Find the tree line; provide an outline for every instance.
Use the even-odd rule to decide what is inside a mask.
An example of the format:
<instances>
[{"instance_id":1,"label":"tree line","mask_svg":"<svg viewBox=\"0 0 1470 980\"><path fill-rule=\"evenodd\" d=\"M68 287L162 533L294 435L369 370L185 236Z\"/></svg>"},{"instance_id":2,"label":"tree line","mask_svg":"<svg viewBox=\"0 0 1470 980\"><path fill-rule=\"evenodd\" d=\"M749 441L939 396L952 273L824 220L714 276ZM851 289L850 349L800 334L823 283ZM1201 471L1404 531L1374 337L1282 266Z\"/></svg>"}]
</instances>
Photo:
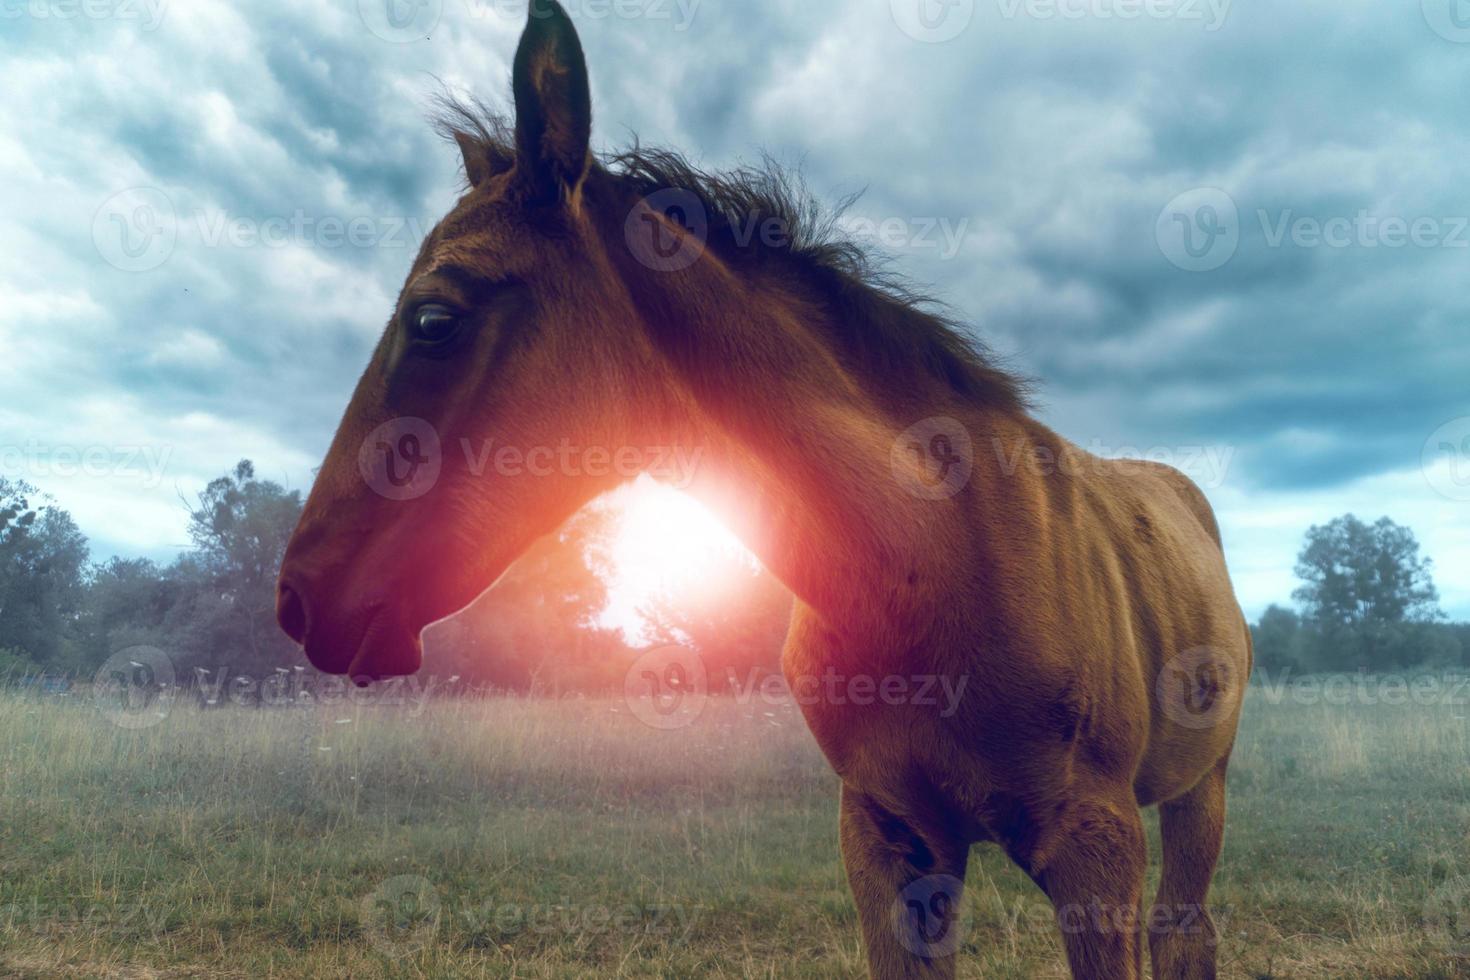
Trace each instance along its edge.
<instances>
[{"instance_id":1,"label":"tree line","mask_svg":"<svg viewBox=\"0 0 1470 980\"><path fill-rule=\"evenodd\" d=\"M187 504L190 547L169 564L120 557L91 562L87 540L69 514L26 482L0 477L0 678L89 677L118 651L150 646L166 652L182 682L229 676L261 677L306 667L302 654L275 626L276 569L303 506L301 494L259 477L244 460ZM692 648L705 663L712 688L751 683L777 669L792 599L785 589L761 568L734 556L710 578L727 583L718 590L695 588L657 597L643 610L644 634L633 640L604 622L617 514L597 507L584 509L564 527L536 544L495 588L466 610L425 632L426 669L469 686L545 694L620 690L630 665L651 646L676 642ZM1390 671L1421 666L1470 666L1470 624L1448 623L1440 609L1431 569L1411 531L1385 518L1370 524L1348 514L1309 531L1297 563L1296 609L1274 604L1251 626L1259 670Z\"/></svg>"},{"instance_id":2,"label":"tree line","mask_svg":"<svg viewBox=\"0 0 1470 980\"><path fill-rule=\"evenodd\" d=\"M26 482L0 477L0 681L55 676L89 678L114 654L141 646L165 652L180 683L214 683L230 677L266 678L277 672L309 668L300 650L276 627L276 577L282 555L303 507L301 494L259 477L248 459L209 484L188 507L190 547L169 564L116 557L93 563L87 541L70 516ZM555 533L536 543L493 589L467 609L425 632L425 669L467 687L552 694L621 690L630 666L647 648L672 642L690 646L711 666L711 687L776 670L791 598L769 574L732 556L711 558L730 563L712 576L729 583L718 595L668 595L649 604L643 635L630 642L621 630L602 623L612 571L609 548L616 531L616 513L597 507L585 509Z\"/></svg>"},{"instance_id":3,"label":"tree line","mask_svg":"<svg viewBox=\"0 0 1470 980\"><path fill-rule=\"evenodd\" d=\"M0 477L0 672L81 675L94 671L119 649L153 645L170 653L186 671L221 656L245 671L265 671L289 662L297 652L274 625L274 596L277 565L301 508L301 495L257 478L252 465L244 460L232 472L212 481L189 507L188 531L192 546L166 566L147 559L114 558L92 564L88 544L71 516L27 483Z\"/></svg>"}]
</instances>

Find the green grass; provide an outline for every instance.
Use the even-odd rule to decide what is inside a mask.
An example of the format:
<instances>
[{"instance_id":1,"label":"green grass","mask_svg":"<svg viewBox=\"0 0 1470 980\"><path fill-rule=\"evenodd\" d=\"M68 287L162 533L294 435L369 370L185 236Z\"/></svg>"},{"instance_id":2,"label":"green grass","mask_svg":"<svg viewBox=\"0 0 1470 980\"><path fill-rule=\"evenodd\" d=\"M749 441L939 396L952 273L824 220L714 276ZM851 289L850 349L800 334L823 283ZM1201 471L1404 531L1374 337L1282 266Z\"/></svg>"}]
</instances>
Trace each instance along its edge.
<instances>
[{"instance_id":1,"label":"green grass","mask_svg":"<svg viewBox=\"0 0 1470 980\"><path fill-rule=\"evenodd\" d=\"M181 703L155 725L135 732L114 726L81 694L60 698L0 693L0 976L460 977L660 976L863 977L857 926L836 851L836 783L794 710L716 700L690 728L668 733L642 726L619 701L448 701L423 707L203 708ZM1223 926L1223 977L1470 977L1470 901L1470 711L1465 705L1336 707L1277 702L1253 691L1232 772L1229 838L1213 898ZM976 849L966 898L971 919L960 975L1005 978L1066 976L1043 898L996 850Z\"/></svg>"}]
</instances>

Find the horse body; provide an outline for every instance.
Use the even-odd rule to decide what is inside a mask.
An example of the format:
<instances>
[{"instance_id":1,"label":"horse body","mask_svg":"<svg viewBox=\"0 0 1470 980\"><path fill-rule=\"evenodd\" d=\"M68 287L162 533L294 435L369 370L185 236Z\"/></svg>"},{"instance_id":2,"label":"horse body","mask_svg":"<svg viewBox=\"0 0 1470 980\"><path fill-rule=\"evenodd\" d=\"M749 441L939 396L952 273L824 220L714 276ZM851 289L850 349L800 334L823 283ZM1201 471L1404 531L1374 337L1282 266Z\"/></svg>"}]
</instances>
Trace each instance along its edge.
<instances>
[{"instance_id":1,"label":"horse body","mask_svg":"<svg viewBox=\"0 0 1470 980\"><path fill-rule=\"evenodd\" d=\"M670 448L701 460L691 491L711 503L797 597L782 667L818 743L841 780L840 839L874 977L951 977L962 879L973 842L997 842L1053 900L1075 977L1139 978L1145 931L1158 978L1213 978L1215 936L1203 908L1223 832L1224 776L1250 663L1249 637L1226 572L1217 526L1203 495L1182 474L1158 464L1105 460L1074 447L1029 416L1020 385L983 359L959 333L901 293L873 282L850 250L803 227L803 209L766 183L701 175L673 155L627 154L616 171L597 165L589 153L591 106L584 59L570 19L550 0L535 3L515 62L515 129L463 113L455 130L471 189L426 240L319 474L283 563L278 618L320 669L365 680L417 670L422 627L469 604L533 541L618 481L564 470L538 476L472 468L456 446ZM1155 906L1141 910L1146 855L1139 807L1159 805L1165 866ZM778 223L786 244L756 247L732 232L743 221ZM671 211L704 211L702 236L673 218ZM431 461L435 478L417 486L412 475ZM448 447L432 460L425 440Z\"/></svg>"},{"instance_id":2,"label":"horse body","mask_svg":"<svg viewBox=\"0 0 1470 980\"><path fill-rule=\"evenodd\" d=\"M870 498L892 480L874 480L851 507L828 489L784 504L781 537L795 546L766 558L791 583L836 581L839 602L798 602L782 661L792 691L815 690L827 678L910 681L933 677L965 682L956 713L944 718L934 703L799 697L808 724L843 784L842 842L875 976L949 976L953 959L917 956L895 921L895 898L917 879L962 880L971 842L995 841L1059 903L1082 915L1124 920L1140 905L1145 856L1138 807L1163 803L1169 814L1165 879L1150 932L1160 977L1212 977L1214 934L1205 911L1205 894L1223 828L1223 778L1250 664L1249 635L1231 589L1213 516L1199 491L1178 471L1150 463L1107 460L1083 452L1029 418L991 409L967 411L943 397L928 410L950 412L979 437L972 477L951 500L914 502L897 493L875 509ZM1069 954L1078 977L1138 976L1141 946L1122 929L1067 933ZM1172 684L1208 684L1203 726L1161 710L1159 688ZM804 522L802 499L827 515L883 513L893 535L865 536L860 528ZM868 425L891 444L904 422ZM1188 712L1194 692L1185 691L1170 703ZM801 418L799 409L778 405L777 418ZM845 426L843 451L852 456L852 426ZM1171 663L1184 655L1180 677L1171 676Z\"/></svg>"}]
</instances>

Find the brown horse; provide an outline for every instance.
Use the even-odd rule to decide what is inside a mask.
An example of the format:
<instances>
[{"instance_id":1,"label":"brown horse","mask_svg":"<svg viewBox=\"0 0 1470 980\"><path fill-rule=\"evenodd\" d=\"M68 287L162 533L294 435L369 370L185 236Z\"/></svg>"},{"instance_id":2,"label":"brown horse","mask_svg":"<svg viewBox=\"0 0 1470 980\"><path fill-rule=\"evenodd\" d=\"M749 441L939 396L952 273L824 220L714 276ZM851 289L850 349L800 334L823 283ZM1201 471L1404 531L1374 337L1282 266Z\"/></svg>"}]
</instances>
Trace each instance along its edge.
<instances>
[{"instance_id":1,"label":"brown horse","mask_svg":"<svg viewBox=\"0 0 1470 980\"><path fill-rule=\"evenodd\" d=\"M702 174L671 153L636 151L600 162L590 152L591 105L586 67L575 28L559 5L537 0L514 62L514 127L460 108L449 124L463 154L469 190L426 240L319 475L282 567L278 618L318 668L364 680L418 670L420 630L472 602L535 539L671 447L701 460L692 492L712 502L798 598L782 665L801 701L810 728L841 780L840 839L873 977L952 977L963 924L960 890L972 842L997 842L1054 902L1075 977L1139 978L1146 934L1157 978L1213 978L1217 937L1203 908L1222 840L1226 772L1251 656L1209 504L1184 475L1160 465L1105 460L1079 450L1028 416L1022 387L944 320L865 267L860 251L839 241L776 173ZM1139 807L1159 805L1165 863L1156 904L1143 908L1146 847ZM961 695L954 705L923 693L941 688Z\"/></svg>"}]
</instances>

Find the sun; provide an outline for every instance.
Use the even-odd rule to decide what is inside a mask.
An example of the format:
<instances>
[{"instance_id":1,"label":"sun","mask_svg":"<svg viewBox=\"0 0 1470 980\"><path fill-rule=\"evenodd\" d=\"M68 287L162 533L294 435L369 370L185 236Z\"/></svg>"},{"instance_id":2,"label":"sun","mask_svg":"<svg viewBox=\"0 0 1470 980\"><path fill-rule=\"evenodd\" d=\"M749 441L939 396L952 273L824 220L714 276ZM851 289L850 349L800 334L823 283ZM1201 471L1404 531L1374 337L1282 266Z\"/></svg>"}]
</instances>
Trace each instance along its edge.
<instances>
[{"instance_id":1,"label":"sun","mask_svg":"<svg viewBox=\"0 0 1470 980\"><path fill-rule=\"evenodd\" d=\"M712 512L693 498L644 476L609 495L605 502L613 514L617 525L609 547L609 603L602 619L606 625L620 628L631 638L640 635L644 621L637 611L658 595L720 589L734 570L757 565L756 559Z\"/></svg>"}]
</instances>

